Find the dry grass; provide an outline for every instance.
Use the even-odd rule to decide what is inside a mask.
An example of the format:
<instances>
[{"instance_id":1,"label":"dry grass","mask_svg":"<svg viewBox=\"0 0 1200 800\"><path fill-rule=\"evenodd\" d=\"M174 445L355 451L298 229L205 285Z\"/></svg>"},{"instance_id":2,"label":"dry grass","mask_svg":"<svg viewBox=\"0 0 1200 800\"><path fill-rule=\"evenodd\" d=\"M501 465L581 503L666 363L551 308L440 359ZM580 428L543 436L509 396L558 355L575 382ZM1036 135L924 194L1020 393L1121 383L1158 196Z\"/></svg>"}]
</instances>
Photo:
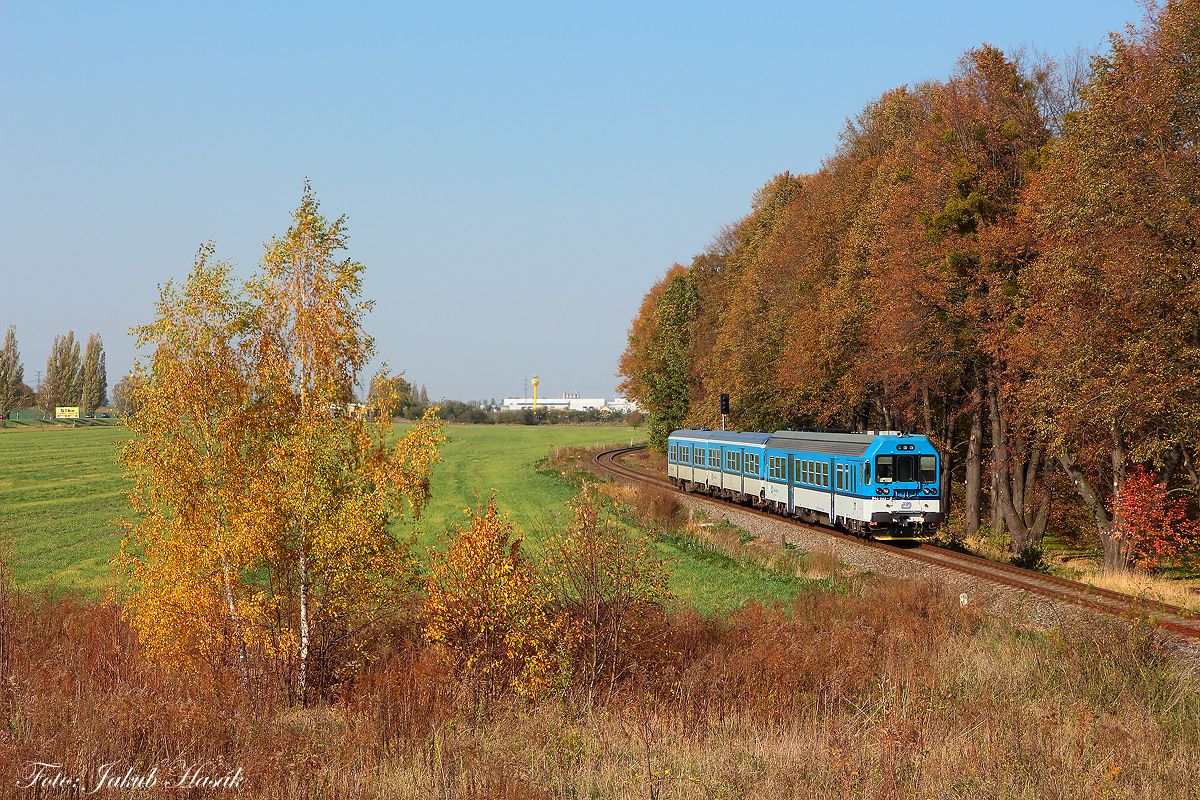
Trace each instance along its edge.
<instances>
[{"instance_id":1,"label":"dry grass","mask_svg":"<svg viewBox=\"0 0 1200 800\"><path fill-rule=\"evenodd\" d=\"M0 619L4 658L0 686L0 785L15 798L37 796L12 788L23 763L36 759L61 761L75 770L126 759L141 767L208 758L245 769L248 797L425 798L978 797L1195 798L1196 765L1200 759L1200 685L1193 671L1171 659L1148 632L1099 627L1033 636L981 617L926 583L881 582L856 586L848 597L813 592L785 608L750 607L723 620L679 612L656 622L656 652L599 706L578 707L553 698L533 704L513 697L481 708L453 680L437 652L400 627L388 649L329 706L291 710L272 700L246 698L219 672L167 673L145 663L115 607L61 600L9 596ZM181 796L161 788L145 796Z\"/></svg>"},{"instance_id":2,"label":"dry grass","mask_svg":"<svg viewBox=\"0 0 1200 800\"><path fill-rule=\"evenodd\" d=\"M1200 593L1194 583L1142 573L1132 572L1117 573L1098 570L1089 562L1079 572L1076 579L1089 585L1194 610L1200 610Z\"/></svg>"}]
</instances>

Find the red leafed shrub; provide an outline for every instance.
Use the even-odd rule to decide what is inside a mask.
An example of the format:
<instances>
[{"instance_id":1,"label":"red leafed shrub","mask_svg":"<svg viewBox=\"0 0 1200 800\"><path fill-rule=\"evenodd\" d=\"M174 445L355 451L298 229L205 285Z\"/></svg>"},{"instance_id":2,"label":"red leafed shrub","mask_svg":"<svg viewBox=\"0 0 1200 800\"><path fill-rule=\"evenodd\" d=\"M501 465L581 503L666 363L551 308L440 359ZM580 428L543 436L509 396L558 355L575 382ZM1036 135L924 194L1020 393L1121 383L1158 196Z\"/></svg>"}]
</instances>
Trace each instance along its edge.
<instances>
[{"instance_id":1,"label":"red leafed shrub","mask_svg":"<svg viewBox=\"0 0 1200 800\"><path fill-rule=\"evenodd\" d=\"M1156 569L1168 563L1177 562L1192 555L1200 541L1200 521L1189 518L1186 499L1182 497L1171 497L1165 484L1160 482L1157 473L1139 464L1130 474L1120 492L1111 503L1116 537L1120 539L1128 561L1143 569Z\"/></svg>"}]
</instances>

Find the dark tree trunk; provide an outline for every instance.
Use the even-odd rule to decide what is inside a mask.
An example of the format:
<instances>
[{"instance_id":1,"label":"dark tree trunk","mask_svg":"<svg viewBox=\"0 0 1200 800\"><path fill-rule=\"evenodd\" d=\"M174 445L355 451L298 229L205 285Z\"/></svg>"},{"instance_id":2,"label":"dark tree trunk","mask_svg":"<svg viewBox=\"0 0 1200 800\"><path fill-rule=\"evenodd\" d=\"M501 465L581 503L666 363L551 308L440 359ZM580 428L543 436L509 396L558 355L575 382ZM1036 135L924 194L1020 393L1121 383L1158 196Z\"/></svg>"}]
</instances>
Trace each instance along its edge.
<instances>
[{"instance_id":1,"label":"dark tree trunk","mask_svg":"<svg viewBox=\"0 0 1200 800\"><path fill-rule=\"evenodd\" d=\"M1129 569L1129 561L1119 538L1115 535L1114 522L1107 509L1103 499L1070 454L1064 452L1059 455L1059 461L1075 486L1077 492L1091 512L1099 534L1103 555L1104 569L1114 571L1123 571Z\"/></svg>"},{"instance_id":2,"label":"dark tree trunk","mask_svg":"<svg viewBox=\"0 0 1200 800\"><path fill-rule=\"evenodd\" d=\"M980 503L982 472L983 406L981 391L977 386L973 398L973 405L966 457L965 498L966 536L975 536L978 532L980 521Z\"/></svg>"},{"instance_id":3,"label":"dark tree trunk","mask_svg":"<svg viewBox=\"0 0 1200 800\"><path fill-rule=\"evenodd\" d=\"M1008 529L1013 555L1017 557L1032 547L1040 548L1048 518L1050 497L1048 491L1039 485L1039 475L1045 455L1039 446L1026 437L1013 435L1007 427L999 395L993 387L988 391L992 425L994 485L996 492L993 499Z\"/></svg>"}]
</instances>

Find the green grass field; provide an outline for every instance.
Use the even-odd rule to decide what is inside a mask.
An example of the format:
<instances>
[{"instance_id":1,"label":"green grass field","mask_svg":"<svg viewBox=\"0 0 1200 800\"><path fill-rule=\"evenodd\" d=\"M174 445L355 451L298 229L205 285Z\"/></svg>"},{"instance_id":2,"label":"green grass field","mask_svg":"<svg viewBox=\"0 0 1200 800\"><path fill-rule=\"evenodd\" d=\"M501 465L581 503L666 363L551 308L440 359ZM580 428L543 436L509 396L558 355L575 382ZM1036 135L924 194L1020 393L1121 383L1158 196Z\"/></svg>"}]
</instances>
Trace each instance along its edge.
<instances>
[{"instance_id":1,"label":"green grass field","mask_svg":"<svg viewBox=\"0 0 1200 800\"><path fill-rule=\"evenodd\" d=\"M122 426L71 427L59 426L26 429L12 428L0 433L0 531L17 583L28 588L77 588L91 594L112 585L108 563L120 544L119 518L128 513L126 494L128 485L117 462L119 444L130 436Z\"/></svg>"},{"instance_id":2,"label":"green grass field","mask_svg":"<svg viewBox=\"0 0 1200 800\"><path fill-rule=\"evenodd\" d=\"M121 543L120 521L129 515L125 494L129 485L117 460L119 444L130 434L118 425L86 428L11 429L0 434L0 530L17 584L27 589L76 589L92 596L116 585L108 564ZM576 488L566 480L539 472L534 465L554 448L628 443L644 434L624 426L486 426L452 425L446 428L448 439L432 478L433 498L420 519L397 518L391 530L402 539L415 535L419 547L440 547L444 531L465 522L464 509L496 492L497 501L534 552L541 537L570 523L568 504ZM750 598L766 601L790 597L807 586L809 581L782 576L672 537L656 541L657 552L671 563L673 591L679 602L708 613L742 606Z\"/></svg>"}]
</instances>

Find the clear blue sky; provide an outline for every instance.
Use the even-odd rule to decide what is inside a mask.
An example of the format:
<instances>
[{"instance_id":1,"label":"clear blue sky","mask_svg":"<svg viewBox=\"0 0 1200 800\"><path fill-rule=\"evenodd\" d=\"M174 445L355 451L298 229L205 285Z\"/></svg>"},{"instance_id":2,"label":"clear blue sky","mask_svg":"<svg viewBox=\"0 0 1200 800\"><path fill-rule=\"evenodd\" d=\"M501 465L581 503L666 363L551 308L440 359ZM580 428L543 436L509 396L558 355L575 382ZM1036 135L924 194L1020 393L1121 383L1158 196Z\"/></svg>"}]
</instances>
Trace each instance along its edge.
<instances>
[{"instance_id":1,"label":"clear blue sky","mask_svg":"<svg viewBox=\"0 0 1200 800\"><path fill-rule=\"evenodd\" d=\"M674 262L687 262L725 224L745 215L754 190L780 171L810 172L833 150L844 121L891 86L947 76L961 52L986 40L1006 50L1028 44L1057 55L1105 46L1106 33L1142 16L1133 0L1078 2L783 3L305 4L207 4L43 3L0 0L0 325L16 324L30 383L56 332L103 333L114 384L135 356L127 328L151 319L156 283L185 274L199 243L213 239L220 255L248 274L270 235L283 231L307 175L328 213L350 215L351 254L366 264L365 293L379 303L368 323L382 357L428 387L432 397L471 399L520 393L526 376L540 374L543 392L611 396L629 322L647 288Z\"/></svg>"}]
</instances>

